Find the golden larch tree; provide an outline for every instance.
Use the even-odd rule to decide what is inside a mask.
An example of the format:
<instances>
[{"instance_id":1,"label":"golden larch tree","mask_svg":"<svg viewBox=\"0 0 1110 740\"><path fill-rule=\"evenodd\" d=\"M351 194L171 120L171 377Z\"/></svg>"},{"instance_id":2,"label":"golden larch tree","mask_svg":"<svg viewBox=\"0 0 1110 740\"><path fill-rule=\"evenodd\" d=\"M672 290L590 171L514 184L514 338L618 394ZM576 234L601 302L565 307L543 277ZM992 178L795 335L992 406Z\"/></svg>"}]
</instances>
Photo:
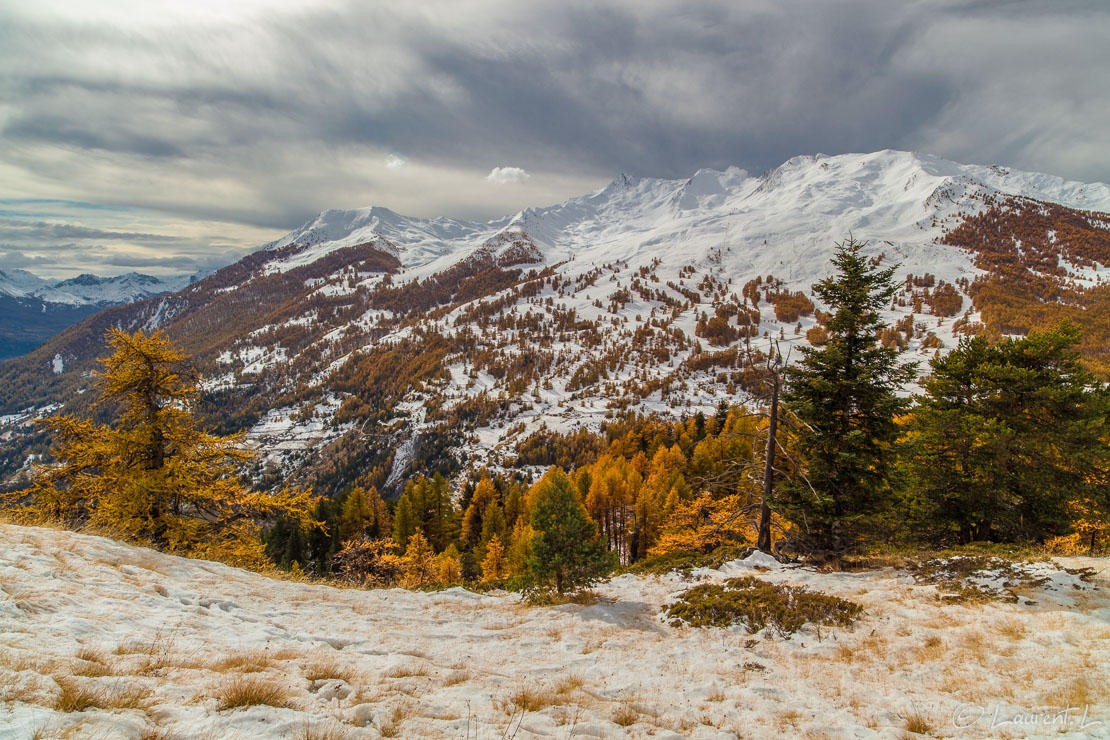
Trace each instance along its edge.
<instances>
[{"instance_id":1,"label":"golden larch tree","mask_svg":"<svg viewBox=\"0 0 1110 740\"><path fill-rule=\"evenodd\" d=\"M110 329L106 337L113 354L100 360L98 408L112 410L116 419L109 425L64 415L44 421L54 436L53 462L39 467L31 488L5 497L30 514L61 521L70 526L88 526L149 543L162 549L253 564L264 562L259 535L259 523L280 513L306 520L311 499L306 491L259 492L250 490L241 482L239 469L252 455L241 447L242 435L219 437L203 431L192 413L200 379L187 364L187 357L160 332L149 334Z\"/></svg>"}]
</instances>

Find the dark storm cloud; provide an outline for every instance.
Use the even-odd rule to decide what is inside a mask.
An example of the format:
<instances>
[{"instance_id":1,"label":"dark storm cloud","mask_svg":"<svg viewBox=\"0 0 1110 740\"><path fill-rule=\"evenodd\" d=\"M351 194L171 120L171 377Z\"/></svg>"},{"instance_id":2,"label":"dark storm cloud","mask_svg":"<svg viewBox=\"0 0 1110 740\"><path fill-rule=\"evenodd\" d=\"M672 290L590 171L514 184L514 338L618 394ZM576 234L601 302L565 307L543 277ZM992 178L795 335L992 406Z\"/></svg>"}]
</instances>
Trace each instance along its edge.
<instances>
[{"instance_id":1,"label":"dark storm cloud","mask_svg":"<svg viewBox=\"0 0 1110 740\"><path fill-rule=\"evenodd\" d=\"M767 0L674 3L651 0L608 0L592 4L490 0L462 3L338 2L309 5L216 4L166 17L162 8L106 2L78 17L71 5L42 0L40 10L0 11L0 196L58 197L149 208L178 216L278 228L292 228L322 208L382 204L416 215L490 217L577 194L620 173L681 178L702 167L741 166L757 173L800 153L917 149L965 162L997 163L1084 180L1110 180L1110 6L1100 0L930 2ZM483 181L495 167L529 173L506 186Z\"/></svg>"},{"instance_id":2,"label":"dark storm cloud","mask_svg":"<svg viewBox=\"0 0 1110 740\"><path fill-rule=\"evenodd\" d=\"M181 237L139 232L117 232L94 228L77 224L0 218L0 238L33 241L51 241L59 239L79 239L114 240L145 243L178 243L184 241Z\"/></svg>"}]
</instances>

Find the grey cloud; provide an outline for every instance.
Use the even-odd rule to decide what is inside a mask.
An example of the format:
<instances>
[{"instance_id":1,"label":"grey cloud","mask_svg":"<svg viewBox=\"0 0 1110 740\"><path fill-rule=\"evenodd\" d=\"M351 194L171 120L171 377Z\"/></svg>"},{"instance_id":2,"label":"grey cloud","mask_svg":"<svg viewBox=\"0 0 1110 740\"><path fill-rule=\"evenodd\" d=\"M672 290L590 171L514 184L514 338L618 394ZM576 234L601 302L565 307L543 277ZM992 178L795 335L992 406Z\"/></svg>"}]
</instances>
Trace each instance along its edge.
<instances>
[{"instance_id":1,"label":"grey cloud","mask_svg":"<svg viewBox=\"0 0 1110 740\"><path fill-rule=\"evenodd\" d=\"M78 239L113 240L133 242L162 243L179 243L184 240L180 237L149 233L109 231L77 224L0 218L0 238L36 241L51 241L59 239Z\"/></svg>"},{"instance_id":2,"label":"grey cloud","mask_svg":"<svg viewBox=\"0 0 1110 740\"><path fill-rule=\"evenodd\" d=\"M252 17L240 25L87 23L0 11L0 163L54 186L51 195L150 208L178 216L284 229L294 227L322 208L382 204L414 214L487 218L575 194L621 173L680 178L702 167L740 166L757 173L800 153L917 149L969 162L994 162L1086 180L1110 180L1110 101L1102 90L1110 69L1110 7L1098 0L948 0L932 3L892 3L887 0L751 0L677 4L655 0L607 0L597 3L480 1L423 8L400 2L363 3L351 0ZM508 163L533 175L519 187L476 189L459 186ZM121 232L116 236L43 233L38 239L125 239L160 244L156 236ZM403 152L409 166L390 170L383 165L388 152Z\"/></svg>"},{"instance_id":3,"label":"grey cloud","mask_svg":"<svg viewBox=\"0 0 1110 740\"><path fill-rule=\"evenodd\" d=\"M13 249L8 251L0 251L0 266L11 268L25 268L46 265L50 265L54 263L53 259L40 255L29 255L17 249Z\"/></svg>"}]
</instances>

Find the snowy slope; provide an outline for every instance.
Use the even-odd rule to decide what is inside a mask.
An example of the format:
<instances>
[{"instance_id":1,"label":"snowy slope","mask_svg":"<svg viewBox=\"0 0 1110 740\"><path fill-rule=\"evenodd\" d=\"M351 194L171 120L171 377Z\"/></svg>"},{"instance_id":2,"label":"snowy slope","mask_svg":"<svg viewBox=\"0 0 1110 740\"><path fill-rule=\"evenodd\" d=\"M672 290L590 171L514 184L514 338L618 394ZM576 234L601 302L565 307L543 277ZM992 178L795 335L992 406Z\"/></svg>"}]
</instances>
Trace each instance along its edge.
<instances>
[{"instance_id":1,"label":"snowy slope","mask_svg":"<svg viewBox=\"0 0 1110 740\"><path fill-rule=\"evenodd\" d=\"M554 737L755 738L807 737L900 738L911 716L927 723L930 735L957 738L1110 738L1110 705L1106 668L1110 663L1110 604L1105 559L1066 559L1062 564L1100 569L1098 577L1085 582L1054 565L1038 566L1047 580L1023 591L1019 603L943 603L933 585L919 585L902 570L832 573L778 565L759 555L683 578L623 575L598 586L599 603L531 609L504 592L481 595L456 588L436 593L346 590L271 579L215 563L186 560L88 535L0 524L0 740L36 737L99 738L310 738L445 737L490 739ZM798 584L856 601L866 609L855 629L806 628L787 639L766 630L751 636L740 625L726 630L672 627L661 618L662 608L693 583L741 575ZM219 708L225 688L251 680L279 688L287 707ZM115 698L118 709L61 707L62 685ZM537 699L525 713L517 709L523 689Z\"/></svg>"},{"instance_id":2,"label":"snowy slope","mask_svg":"<svg viewBox=\"0 0 1110 740\"><path fill-rule=\"evenodd\" d=\"M180 289L189 283L191 277L185 275L160 278L134 272L106 278L90 274L83 274L73 278L55 281L44 280L24 270L13 269L0 272L0 294L16 298L29 298L48 303L71 305L111 305L130 302Z\"/></svg>"},{"instance_id":3,"label":"snowy slope","mask_svg":"<svg viewBox=\"0 0 1110 740\"><path fill-rule=\"evenodd\" d=\"M795 281L813 280L825 274L822 262L813 263L814 254L827 255L830 241L840 241L849 233L902 245L898 257L928 263L929 259L910 247L926 241L923 224L936 213L946 215L971 206L967 196L997 192L1056 203L1073 208L1110 212L1110 185L1069 182L1050 175L955 163L928 155L888 150L873 154L798 156L758 178L734 167L726 171L701 170L686 181L620 177L601 190L551 207L531 209L487 223L405 217L380 207L343 211L330 210L265 248L276 249L296 244L311 244L288 261L290 265L306 263L336 249L383 237L397 245L406 269L426 267L448 257L456 260L501 231L524 230L544 251L549 263L565 260L647 260L656 255L678 259L726 244L742 255L733 266L743 270L750 266L784 266L792 273L779 276ZM776 258L758 258L766 242L773 246ZM431 274L435 269L421 269L415 275Z\"/></svg>"},{"instance_id":4,"label":"snowy slope","mask_svg":"<svg viewBox=\"0 0 1110 740\"><path fill-rule=\"evenodd\" d=\"M25 270L17 269L0 270L0 294L12 297L24 297L32 295L36 291L49 285L49 281L44 280Z\"/></svg>"},{"instance_id":5,"label":"snowy slope","mask_svg":"<svg viewBox=\"0 0 1110 740\"><path fill-rule=\"evenodd\" d=\"M1000 168L959 164L927 155L889 150L866 154L800 156L758 177L739 169L702 170L681 181L620 176L604 188L551 207L531 208L490 222L412 218L378 207L326 212L236 264L173 295L136 306L132 316L112 319L135 329L163 328L189 351L196 345L208 388L251 401L252 444L289 472L340 437L357 434L347 449L375 442L375 465L397 452L390 480L402 481L421 436L456 434L450 445L465 466L512 462L515 444L541 428L565 431L627 412L691 415L744 399L735 357L746 345L740 333L723 344L705 335L704 323L717 312L731 310L728 326L745 331L752 346L765 351L777 339L785 352L819 335L815 313L781 320L772 301L781 293L804 291L829 274L835 244L851 235L868 243L865 256L894 271L900 284L909 276L945 283L959 296L959 311L935 313L911 280L883 317L890 326L900 324L904 358L925 371L934 353L956 346L958 321L970 326L980 319L970 299L969 284L982 274L969 251L945 243L945 234L1004 195L1110 213L1110 187ZM358 366L361 357L382 358L395 347L403 357L424 352L431 337L448 349L396 398L357 384L382 368ZM95 346L74 335L44 349L26 372L50 379L55 355L64 358L63 380L93 368ZM1110 264L1066 265L1066 279L1088 286L1110 278ZM758 281L761 300L754 306L744 289ZM340 412L362 392L355 419ZM27 407L20 398L4 405L9 414ZM220 347L199 339L219 335ZM12 386L26 387L32 382L21 376ZM59 403L46 389L41 400Z\"/></svg>"}]
</instances>

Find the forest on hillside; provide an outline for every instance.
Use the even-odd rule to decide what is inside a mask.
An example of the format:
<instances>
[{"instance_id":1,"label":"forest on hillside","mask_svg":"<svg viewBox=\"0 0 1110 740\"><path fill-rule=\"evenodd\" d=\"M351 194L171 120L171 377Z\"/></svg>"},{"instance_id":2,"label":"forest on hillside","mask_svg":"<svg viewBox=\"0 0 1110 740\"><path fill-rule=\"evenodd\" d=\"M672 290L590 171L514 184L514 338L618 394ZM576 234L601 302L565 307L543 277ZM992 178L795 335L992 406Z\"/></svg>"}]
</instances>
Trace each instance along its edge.
<instances>
[{"instance_id":1,"label":"forest on hillside","mask_svg":"<svg viewBox=\"0 0 1110 740\"><path fill-rule=\"evenodd\" d=\"M1107 387L1080 361L1081 331L1065 322L1043 332L993 341L986 333L964 338L954 350L934 358L916 397L899 393L917 372L900 361L898 343L885 341L881 311L897 293L892 270L862 257L860 242L838 244L834 274L813 288L829 311L823 320L825 339L789 366L776 351L744 358L751 401L678 420L633 415L614 419L597 431L539 432L521 443L510 467L455 476L415 475L395 500L386 501L371 481L362 481L328 497L301 486L259 491L239 476L246 459L239 436L219 436L203 429L193 412L200 380L183 353L163 335L111 331L112 356L102 361L97 406L112 419L106 423L62 414L47 420L54 462L42 467L30 488L4 494L4 505L17 516L91 528L179 553L377 586L400 584L416 588L465 583L488 588L576 590L618 568L651 569L659 564L711 562L757 547L781 557L838 558L879 548L950 546L992 542L1094 552L1105 546L1110 517Z\"/></svg>"}]
</instances>

